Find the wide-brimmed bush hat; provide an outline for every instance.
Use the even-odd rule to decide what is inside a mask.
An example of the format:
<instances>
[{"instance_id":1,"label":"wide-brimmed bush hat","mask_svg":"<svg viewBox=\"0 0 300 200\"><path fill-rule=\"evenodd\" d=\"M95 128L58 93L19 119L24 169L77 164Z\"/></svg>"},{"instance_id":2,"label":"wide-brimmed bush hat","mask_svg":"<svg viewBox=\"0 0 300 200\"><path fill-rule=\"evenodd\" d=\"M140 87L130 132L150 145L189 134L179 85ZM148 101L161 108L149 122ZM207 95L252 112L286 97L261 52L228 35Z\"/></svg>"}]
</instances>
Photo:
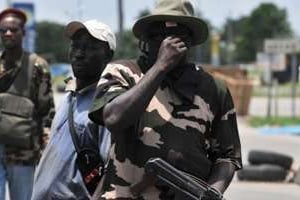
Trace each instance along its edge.
<instances>
[{"instance_id":1,"label":"wide-brimmed bush hat","mask_svg":"<svg viewBox=\"0 0 300 200\"><path fill-rule=\"evenodd\" d=\"M147 31L149 27L152 22L160 21L167 22L175 22L184 25L190 29L193 34L192 41L192 45L196 45L205 42L208 36L208 26L203 20L199 18L194 16L194 11L193 4L188 0L158 0L155 7L154 11L150 15L143 17L136 21L133 27L133 32L136 37L141 40L145 40L144 36L145 36Z\"/></svg>"}]
</instances>

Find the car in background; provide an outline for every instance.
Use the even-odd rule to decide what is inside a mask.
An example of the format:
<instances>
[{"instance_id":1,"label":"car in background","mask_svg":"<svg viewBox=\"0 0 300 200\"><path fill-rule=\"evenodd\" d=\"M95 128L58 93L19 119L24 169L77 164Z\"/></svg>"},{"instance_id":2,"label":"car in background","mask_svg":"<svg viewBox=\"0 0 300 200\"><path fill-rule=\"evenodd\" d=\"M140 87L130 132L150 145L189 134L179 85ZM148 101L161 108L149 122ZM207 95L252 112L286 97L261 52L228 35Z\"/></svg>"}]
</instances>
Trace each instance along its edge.
<instances>
[{"instance_id":1,"label":"car in background","mask_svg":"<svg viewBox=\"0 0 300 200\"><path fill-rule=\"evenodd\" d=\"M50 64L50 71L53 83L53 87L55 88L57 92L65 92L65 85L64 80L69 77L74 75L73 74L72 72L71 65L68 63L52 63L54 64Z\"/></svg>"},{"instance_id":2,"label":"car in background","mask_svg":"<svg viewBox=\"0 0 300 200\"><path fill-rule=\"evenodd\" d=\"M52 63L54 64L50 64L50 71L51 75L54 79L54 77L66 76L71 73L71 65L67 63Z\"/></svg>"}]
</instances>

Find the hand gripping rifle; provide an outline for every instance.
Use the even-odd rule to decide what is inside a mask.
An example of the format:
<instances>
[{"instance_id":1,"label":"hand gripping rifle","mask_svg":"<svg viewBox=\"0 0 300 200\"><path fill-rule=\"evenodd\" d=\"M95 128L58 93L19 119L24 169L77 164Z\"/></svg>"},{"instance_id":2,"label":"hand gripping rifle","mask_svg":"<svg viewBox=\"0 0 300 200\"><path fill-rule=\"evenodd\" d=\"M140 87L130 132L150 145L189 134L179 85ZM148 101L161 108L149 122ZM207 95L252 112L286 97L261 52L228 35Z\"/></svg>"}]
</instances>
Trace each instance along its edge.
<instances>
[{"instance_id":1,"label":"hand gripping rifle","mask_svg":"<svg viewBox=\"0 0 300 200\"><path fill-rule=\"evenodd\" d=\"M181 193L186 196L193 200L225 200L222 195L222 194L202 180L184 172L177 169L165 161L160 158L152 158L147 161L145 165L145 171L146 175L149 175L156 178L156 180L160 181L168 186L175 191Z\"/></svg>"}]
</instances>

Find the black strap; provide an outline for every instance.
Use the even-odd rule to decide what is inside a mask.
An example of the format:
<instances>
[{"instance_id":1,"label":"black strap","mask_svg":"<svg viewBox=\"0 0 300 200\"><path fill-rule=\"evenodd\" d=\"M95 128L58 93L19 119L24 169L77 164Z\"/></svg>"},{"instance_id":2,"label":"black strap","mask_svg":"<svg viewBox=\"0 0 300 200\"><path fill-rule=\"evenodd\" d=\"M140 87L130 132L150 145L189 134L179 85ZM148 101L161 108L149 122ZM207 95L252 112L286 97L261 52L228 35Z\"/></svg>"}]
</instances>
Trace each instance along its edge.
<instances>
[{"instance_id":1,"label":"black strap","mask_svg":"<svg viewBox=\"0 0 300 200\"><path fill-rule=\"evenodd\" d=\"M69 95L69 100L68 117L68 122L69 128L71 135L72 140L76 151L78 155L80 153L80 149L78 139L76 133L76 131L74 125L73 113L74 99L74 94L72 91Z\"/></svg>"},{"instance_id":2,"label":"black strap","mask_svg":"<svg viewBox=\"0 0 300 200\"><path fill-rule=\"evenodd\" d=\"M19 66L17 66L12 73L13 73L12 77L6 77L10 75L6 72L1 76L0 77L0 84L1 82L0 92L4 92L8 90L11 86L21 70L21 67Z\"/></svg>"},{"instance_id":3,"label":"black strap","mask_svg":"<svg viewBox=\"0 0 300 200\"><path fill-rule=\"evenodd\" d=\"M75 95L74 97L75 92L71 92L69 95L68 119L68 123L71 137L76 151L77 153L77 157L76 162L81 173L83 177L84 182L91 196L95 191L98 184L102 185L104 180L100 178L103 176L105 166L99 155L99 151L94 151L90 149L86 148L80 148L79 141L74 125L73 110Z\"/></svg>"},{"instance_id":4,"label":"black strap","mask_svg":"<svg viewBox=\"0 0 300 200\"><path fill-rule=\"evenodd\" d=\"M18 94L22 96L26 97L32 100L31 93L30 91L32 83L31 84L33 73L33 66L36 60L36 54L32 54L25 51L24 50L21 58L21 62L17 64L13 72L11 77L8 77L9 80L6 82L9 84L6 90L5 91L9 93ZM10 76L9 73L8 76Z\"/></svg>"},{"instance_id":5,"label":"black strap","mask_svg":"<svg viewBox=\"0 0 300 200\"><path fill-rule=\"evenodd\" d=\"M104 182L107 174L106 173L105 174L106 170L103 170L103 175L94 192L90 200L99 200L101 197L103 190Z\"/></svg>"}]
</instances>

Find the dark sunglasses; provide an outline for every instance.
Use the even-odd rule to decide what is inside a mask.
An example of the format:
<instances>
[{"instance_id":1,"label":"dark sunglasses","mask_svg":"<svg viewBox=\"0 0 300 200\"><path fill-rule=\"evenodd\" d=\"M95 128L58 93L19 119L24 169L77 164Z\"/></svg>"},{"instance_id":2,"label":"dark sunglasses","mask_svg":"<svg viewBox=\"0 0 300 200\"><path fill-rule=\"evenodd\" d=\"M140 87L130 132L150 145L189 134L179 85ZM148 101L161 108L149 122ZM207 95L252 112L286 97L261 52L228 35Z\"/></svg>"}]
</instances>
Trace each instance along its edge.
<instances>
[{"instance_id":1,"label":"dark sunglasses","mask_svg":"<svg viewBox=\"0 0 300 200\"><path fill-rule=\"evenodd\" d=\"M0 27L0 33L3 34L7 32L8 31L12 32L10 33L15 33L19 31L20 30L22 29L18 28L8 28Z\"/></svg>"}]
</instances>

